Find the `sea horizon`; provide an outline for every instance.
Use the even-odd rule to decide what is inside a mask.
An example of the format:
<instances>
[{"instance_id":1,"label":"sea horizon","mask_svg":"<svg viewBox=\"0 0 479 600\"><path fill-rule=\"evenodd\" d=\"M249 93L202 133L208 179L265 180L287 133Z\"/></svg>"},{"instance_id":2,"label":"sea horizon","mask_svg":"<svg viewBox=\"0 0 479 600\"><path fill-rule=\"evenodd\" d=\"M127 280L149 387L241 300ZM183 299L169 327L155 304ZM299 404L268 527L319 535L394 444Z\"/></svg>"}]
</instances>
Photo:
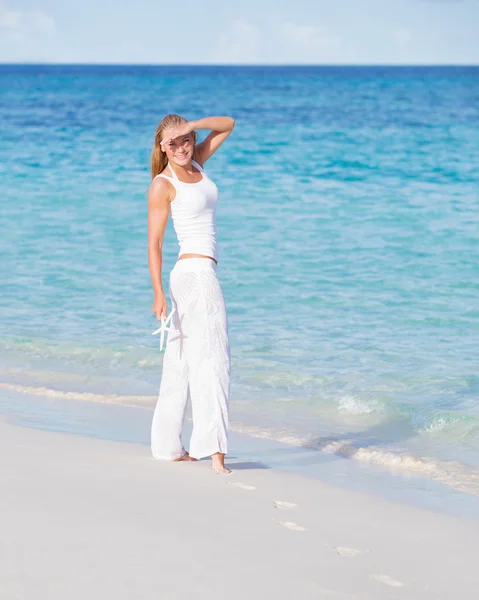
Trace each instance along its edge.
<instances>
[{"instance_id":1,"label":"sea horizon","mask_svg":"<svg viewBox=\"0 0 479 600\"><path fill-rule=\"evenodd\" d=\"M312 63L198 63L145 63L101 62L97 63L81 62L20 62L0 62L0 66L38 66L81 67L168 67L208 68L212 67L225 68L290 68L294 69L299 68L322 68L331 69L340 68L355 69L384 68L399 69L406 68L431 69L458 68L479 68L479 63L408 63L326 63L322 64Z\"/></svg>"}]
</instances>

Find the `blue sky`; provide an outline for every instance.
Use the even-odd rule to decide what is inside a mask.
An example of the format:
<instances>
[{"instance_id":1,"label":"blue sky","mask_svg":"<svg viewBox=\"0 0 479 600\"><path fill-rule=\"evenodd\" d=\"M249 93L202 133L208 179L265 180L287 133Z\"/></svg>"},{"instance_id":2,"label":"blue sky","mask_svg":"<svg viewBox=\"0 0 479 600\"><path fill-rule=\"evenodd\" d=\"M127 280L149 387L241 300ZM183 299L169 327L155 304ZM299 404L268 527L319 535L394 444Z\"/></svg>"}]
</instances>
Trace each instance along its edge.
<instances>
[{"instance_id":1,"label":"blue sky","mask_svg":"<svg viewBox=\"0 0 479 600\"><path fill-rule=\"evenodd\" d=\"M149 0L0 0L0 62L187 64L479 64L479 0L241 0L237 2L212 0L186 0L168 3Z\"/></svg>"}]
</instances>

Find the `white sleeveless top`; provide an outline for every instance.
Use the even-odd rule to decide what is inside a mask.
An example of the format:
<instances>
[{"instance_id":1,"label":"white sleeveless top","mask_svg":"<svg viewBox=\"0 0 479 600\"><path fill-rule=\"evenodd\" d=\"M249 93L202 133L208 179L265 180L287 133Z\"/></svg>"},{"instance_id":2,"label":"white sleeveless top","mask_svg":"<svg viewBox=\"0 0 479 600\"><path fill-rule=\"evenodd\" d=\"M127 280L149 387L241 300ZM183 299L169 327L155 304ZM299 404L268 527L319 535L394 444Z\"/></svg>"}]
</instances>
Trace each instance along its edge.
<instances>
[{"instance_id":1,"label":"white sleeveless top","mask_svg":"<svg viewBox=\"0 0 479 600\"><path fill-rule=\"evenodd\" d=\"M218 255L216 231L216 207L218 200L218 190L216 185L206 174L196 161L191 162L202 174L202 180L196 183L181 182L169 164L172 177L162 174L155 176L164 178L171 182L176 191L176 195L170 204L170 208L173 224L180 247L178 256L187 253L203 254L218 259Z\"/></svg>"}]
</instances>

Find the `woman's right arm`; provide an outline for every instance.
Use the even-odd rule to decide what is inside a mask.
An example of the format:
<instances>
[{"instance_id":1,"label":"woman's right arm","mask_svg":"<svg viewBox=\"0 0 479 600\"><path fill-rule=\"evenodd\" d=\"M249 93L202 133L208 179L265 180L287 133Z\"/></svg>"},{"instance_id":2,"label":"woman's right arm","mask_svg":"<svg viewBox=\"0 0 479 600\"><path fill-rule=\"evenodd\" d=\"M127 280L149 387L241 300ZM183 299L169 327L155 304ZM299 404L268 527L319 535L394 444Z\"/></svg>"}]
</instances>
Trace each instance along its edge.
<instances>
[{"instance_id":1,"label":"woman's right arm","mask_svg":"<svg viewBox=\"0 0 479 600\"><path fill-rule=\"evenodd\" d=\"M168 218L170 199L170 188L171 184L163 178L157 178L150 186L148 198L148 260L151 279L154 292L154 299L152 310L159 321L162 316L167 317L167 303L162 284L162 248L164 236Z\"/></svg>"}]
</instances>

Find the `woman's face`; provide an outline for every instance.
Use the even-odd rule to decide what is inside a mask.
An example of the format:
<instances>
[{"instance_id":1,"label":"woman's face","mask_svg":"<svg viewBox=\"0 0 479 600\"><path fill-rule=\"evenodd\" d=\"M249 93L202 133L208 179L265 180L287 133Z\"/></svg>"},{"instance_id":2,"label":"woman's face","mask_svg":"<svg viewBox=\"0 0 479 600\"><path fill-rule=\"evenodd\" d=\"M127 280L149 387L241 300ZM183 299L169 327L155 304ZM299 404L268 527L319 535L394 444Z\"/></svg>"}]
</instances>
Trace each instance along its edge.
<instances>
[{"instance_id":1,"label":"woman's face","mask_svg":"<svg viewBox=\"0 0 479 600\"><path fill-rule=\"evenodd\" d=\"M180 166L184 166L188 165L193 157L194 145L194 138L192 133L172 139L162 146L163 151L166 152L167 157L170 162L173 162ZM162 137L167 138L169 131L166 129Z\"/></svg>"}]
</instances>

